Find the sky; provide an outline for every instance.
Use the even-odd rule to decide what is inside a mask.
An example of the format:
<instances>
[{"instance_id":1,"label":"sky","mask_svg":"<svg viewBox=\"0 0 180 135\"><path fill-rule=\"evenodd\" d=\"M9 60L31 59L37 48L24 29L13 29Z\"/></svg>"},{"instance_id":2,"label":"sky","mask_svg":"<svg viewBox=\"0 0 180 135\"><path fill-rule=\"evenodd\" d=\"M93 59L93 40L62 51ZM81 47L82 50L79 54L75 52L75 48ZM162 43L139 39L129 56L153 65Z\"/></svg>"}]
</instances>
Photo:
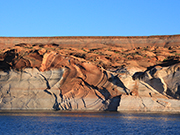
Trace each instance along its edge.
<instances>
[{"instance_id":1,"label":"sky","mask_svg":"<svg viewBox=\"0 0 180 135\"><path fill-rule=\"evenodd\" d=\"M180 34L180 0L0 0L0 37L20 37L63 36L139 36L162 35L171 35Z\"/></svg>"}]
</instances>

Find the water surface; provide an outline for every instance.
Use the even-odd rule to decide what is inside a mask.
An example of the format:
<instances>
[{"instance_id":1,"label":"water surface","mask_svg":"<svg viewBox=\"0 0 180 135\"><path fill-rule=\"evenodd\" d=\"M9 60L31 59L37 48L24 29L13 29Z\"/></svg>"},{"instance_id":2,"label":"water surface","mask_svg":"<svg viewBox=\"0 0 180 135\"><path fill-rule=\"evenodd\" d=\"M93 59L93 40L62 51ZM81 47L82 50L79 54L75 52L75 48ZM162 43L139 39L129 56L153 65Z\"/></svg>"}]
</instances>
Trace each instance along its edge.
<instances>
[{"instance_id":1,"label":"water surface","mask_svg":"<svg viewBox=\"0 0 180 135\"><path fill-rule=\"evenodd\" d=\"M86 134L84 135L90 134L99 135L120 134L124 135L125 134L155 134L164 135L175 134L180 135L180 114L158 114L130 113L108 112L94 112L96 113L90 112L51 112L13 112L15 113L9 112L0 112L0 134L16 134L21 135L28 134L26 135L37 134L58 134L69 135L74 134L72 135Z\"/></svg>"}]
</instances>

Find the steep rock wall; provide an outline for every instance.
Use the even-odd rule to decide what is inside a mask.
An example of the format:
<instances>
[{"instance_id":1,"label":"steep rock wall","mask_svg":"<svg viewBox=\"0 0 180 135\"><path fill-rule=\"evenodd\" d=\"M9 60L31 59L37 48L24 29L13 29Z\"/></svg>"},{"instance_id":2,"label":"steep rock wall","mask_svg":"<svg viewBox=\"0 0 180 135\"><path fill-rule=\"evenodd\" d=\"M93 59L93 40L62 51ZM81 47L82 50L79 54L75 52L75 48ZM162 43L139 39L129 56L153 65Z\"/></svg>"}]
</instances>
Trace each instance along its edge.
<instances>
[{"instance_id":1,"label":"steep rock wall","mask_svg":"<svg viewBox=\"0 0 180 135\"><path fill-rule=\"evenodd\" d=\"M178 64L166 67L162 67L158 66L150 69L144 72L141 69L133 67L127 67L109 71L88 62L80 62L75 59L62 56L54 52L44 54L40 68L24 68L18 71L14 70L0 71L0 84L1 98L0 109L45 109L68 110L91 110L128 111L141 111L180 112L180 103L179 99L180 93L179 85L180 65Z\"/></svg>"},{"instance_id":2,"label":"steep rock wall","mask_svg":"<svg viewBox=\"0 0 180 135\"><path fill-rule=\"evenodd\" d=\"M50 70L45 72L41 72L35 68L34 69L28 68L25 69L20 71L13 70L7 71L1 71L0 74L0 91L1 97L0 108L1 110L24 109L51 109L55 103L55 96L59 94L59 83L62 78L63 72L65 72L61 69L57 70ZM48 89L51 89L52 94L48 92Z\"/></svg>"},{"instance_id":3,"label":"steep rock wall","mask_svg":"<svg viewBox=\"0 0 180 135\"><path fill-rule=\"evenodd\" d=\"M139 46L132 49L128 49L128 43L126 42L127 47L120 47L114 42L120 42L117 37L112 38L113 44L110 45L110 41L105 43L104 41L111 38L104 39L104 37L81 37L72 40L71 46L75 47L64 47L64 43L68 41L67 46L71 41L65 38L59 38L65 41L58 44L48 42L53 44L46 44L47 40L43 39L45 44L33 44L32 42L16 44L13 47L4 49L0 49L0 110L29 109L34 109L77 110L86 110L129 111L170 112L180 112L180 76L180 48L177 34L176 36L138 37L130 37L136 40ZM167 37L169 43L163 45L166 47L160 47L156 44L150 44L158 37L157 42L161 42L160 37L164 42ZM147 40L149 37L152 40L148 42L150 46L142 47L146 44L139 44L140 38ZM33 38L34 42L42 42L35 39L39 38ZM100 40L104 40L103 44L99 45ZM79 42L81 38L83 39L83 44ZM85 48L81 48L82 44L86 46ZM123 37L124 41L129 39ZM177 41L176 44L174 43L176 37ZM134 41L129 44L133 45ZM89 42L94 43L88 45ZM90 40L85 42L84 40Z\"/></svg>"}]
</instances>

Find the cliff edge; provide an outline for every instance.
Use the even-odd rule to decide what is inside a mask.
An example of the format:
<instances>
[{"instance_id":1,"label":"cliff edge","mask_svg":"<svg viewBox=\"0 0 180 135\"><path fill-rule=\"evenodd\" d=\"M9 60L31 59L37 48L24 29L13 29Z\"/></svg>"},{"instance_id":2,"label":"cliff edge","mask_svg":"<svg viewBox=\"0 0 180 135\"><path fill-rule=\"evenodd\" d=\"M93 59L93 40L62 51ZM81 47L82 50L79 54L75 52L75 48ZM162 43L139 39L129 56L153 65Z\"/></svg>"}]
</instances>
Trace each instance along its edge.
<instances>
[{"instance_id":1,"label":"cliff edge","mask_svg":"<svg viewBox=\"0 0 180 135\"><path fill-rule=\"evenodd\" d=\"M15 42L13 40L9 41L9 46L0 39L2 47L0 51L0 93L1 97L0 102L0 110L38 109L73 110L129 111L158 112L180 112L180 62L179 64L180 56L179 35L173 36L137 37L131 37L132 42L127 44L116 44L120 41L115 37L109 37L111 44L106 41L106 44L101 45L97 44L95 39L86 37L83 41L80 36L77 40L83 42L79 46L75 46L79 43L74 41L74 36L71 40L66 39L67 44L61 43L39 43L25 42L12 45L10 44ZM88 44L90 43L84 40L93 40L93 44ZM99 40L104 40L102 36L96 39ZM134 45L136 39L140 40ZM151 45L155 39L157 42ZM34 42L37 38L33 38ZM23 39L26 41L27 37ZM130 40L125 38L123 40ZM64 41L65 37L62 38ZM144 38L147 43L145 43Z\"/></svg>"},{"instance_id":2,"label":"cliff edge","mask_svg":"<svg viewBox=\"0 0 180 135\"><path fill-rule=\"evenodd\" d=\"M0 46L1 48L8 47L12 47L16 44L24 43L31 44L57 44L61 47L71 47L80 49L81 48L85 47L91 49L95 48L112 47L123 47L128 49L132 49L136 47L156 46L163 47L175 46L179 45L180 41L180 35L157 35L155 36L108 36L75 36L67 37L69 36L63 37L0 37Z\"/></svg>"}]
</instances>

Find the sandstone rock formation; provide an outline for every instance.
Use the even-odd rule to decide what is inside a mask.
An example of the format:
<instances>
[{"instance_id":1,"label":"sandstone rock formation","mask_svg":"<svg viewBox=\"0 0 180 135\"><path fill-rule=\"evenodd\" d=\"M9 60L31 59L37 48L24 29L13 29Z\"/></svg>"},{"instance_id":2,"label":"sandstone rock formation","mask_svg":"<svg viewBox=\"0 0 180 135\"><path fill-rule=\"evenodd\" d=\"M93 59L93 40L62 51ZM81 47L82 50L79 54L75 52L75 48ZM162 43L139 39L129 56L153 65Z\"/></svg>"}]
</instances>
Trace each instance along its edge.
<instances>
[{"instance_id":1,"label":"sandstone rock formation","mask_svg":"<svg viewBox=\"0 0 180 135\"><path fill-rule=\"evenodd\" d=\"M132 49L136 47L156 46L165 47L174 46L179 45L180 41L180 35L165 35L157 36L159 35L155 36L129 36L125 37L117 36L86 36L62 37L0 37L0 47L3 48L6 46L7 47L11 47L15 45L16 44L24 43L31 44L57 44L62 47L67 47L80 48L85 47L90 49L97 48L98 45L98 48L109 47L124 47L128 49Z\"/></svg>"},{"instance_id":2,"label":"sandstone rock formation","mask_svg":"<svg viewBox=\"0 0 180 135\"><path fill-rule=\"evenodd\" d=\"M67 110L97 110L120 111L141 111L180 112L180 65L179 61L180 57L180 46L169 46L163 47L155 46L135 47L131 49L123 47L97 47L92 49L88 48L66 48L56 44L36 44L24 43L22 44L17 44L13 47L1 50L0 55L0 94L1 98L0 107L1 110L14 109L44 109Z\"/></svg>"}]
</instances>

